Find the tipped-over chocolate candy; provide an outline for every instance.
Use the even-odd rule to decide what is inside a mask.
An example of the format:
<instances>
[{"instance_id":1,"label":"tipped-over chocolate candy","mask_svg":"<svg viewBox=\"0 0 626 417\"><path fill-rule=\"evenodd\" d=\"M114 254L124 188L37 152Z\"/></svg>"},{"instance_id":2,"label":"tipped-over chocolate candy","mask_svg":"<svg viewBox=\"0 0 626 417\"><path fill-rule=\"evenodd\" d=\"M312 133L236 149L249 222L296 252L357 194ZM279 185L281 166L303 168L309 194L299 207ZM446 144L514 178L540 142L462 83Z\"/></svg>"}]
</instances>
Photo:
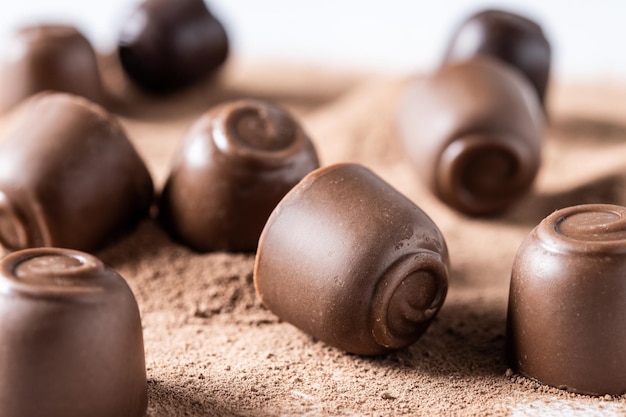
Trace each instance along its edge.
<instances>
[{"instance_id":1,"label":"tipped-over chocolate candy","mask_svg":"<svg viewBox=\"0 0 626 417\"><path fill-rule=\"evenodd\" d=\"M7 417L45 416L50 417L110 417L115 416L138 417L145 415L147 403L147 386L141 321L135 298L123 278L89 254L59 248L38 248L14 252L0 261L0 313L2 317L0 324L0 415Z\"/></svg>"},{"instance_id":2,"label":"tipped-over chocolate candy","mask_svg":"<svg viewBox=\"0 0 626 417\"><path fill-rule=\"evenodd\" d=\"M542 103L545 101L545 96L549 78L551 55L551 47L540 26L528 18L509 12L498 10L486 10L469 17L456 30L449 44L444 60L444 65L450 63L471 58L477 55L488 55L498 58L521 71L530 81L537 92Z\"/></svg>"},{"instance_id":3,"label":"tipped-over chocolate candy","mask_svg":"<svg viewBox=\"0 0 626 417\"><path fill-rule=\"evenodd\" d=\"M38 25L25 27L19 31L8 41L0 70L0 113L10 109L28 97L40 92L48 90L71 93L85 97L96 102L102 102L103 96L100 76L94 49L85 37L74 27L59 25Z\"/></svg>"},{"instance_id":4,"label":"tipped-over chocolate candy","mask_svg":"<svg viewBox=\"0 0 626 417\"><path fill-rule=\"evenodd\" d=\"M490 215L503 211L525 194L531 186L539 168L544 121L543 113L537 97L527 80L507 65L489 57L478 57L474 59L443 67L433 74L415 81L407 90L399 109L400 132L409 155L416 169L429 187L442 201L462 212L473 215Z\"/></svg>"},{"instance_id":5,"label":"tipped-over chocolate candy","mask_svg":"<svg viewBox=\"0 0 626 417\"><path fill-rule=\"evenodd\" d=\"M626 316L626 213L626 207L599 204L569 207L555 212L542 221L529 235L522 244L514 262L511 280L507 330L507 346L510 365L519 372L543 383L571 391L594 395L621 395L626 393L626 328L623 321Z\"/></svg>"},{"instance_id":6,"label":"tipped-over chocolate candy","mask_svg":"<svg viewBox=\"0 0 626 417\"><path fill-rule=\"evenodd\" d=\"M355 354L374 355L405 347L415 342L426 330L443 304L447 290L449 260L446 244L438 228L427 215L408 199L368 169L355 164L339 164L316 170L303 179L278 205L267 222L259 242L254 272L256 290L263 303L279 317L326 343Z\"/></svg>"},{"instance_id":7,"label":"tipped-over chocolate candy","mask_svg":"<svg viewBox=\"0 0 626 417\"><path fill-rule=\"evenodd\" d=\"M246 251L256 251L258 239L265 223L273 209L285 194L307 174L319 166L317 155L310 139L290 114L281 108L267 102L255 100L240 100L217 106L206 113L192 126L174 160L172 171L164 187L159 204L159 217L171 235L197 251L221 250Z\"/></svg>"},{"instance_id":8,"label":"tipped-over chocolate candy","mask_svg":"<svg viewBox=\"0 0 626 417\"><path fill-rule=\"evenodd\" d=\"M117 121L100 107L82 98L65 94L45 94L35 100L17 126L0 144L0 241L4 247L11 250L42 246L54 246L85 250L91 250L103 244L134 224L140 217L146 215L153 198L153 185L149 172Z\"/></svg>"},{"instance_id":9,"label":"tipped-over chocolate candy","mask_svg":"<svg viewBox=\"0 0 626 417\"><path fill-rule=\"evenodd\" d=\"M123 26L119 40L118 51L122 66L129 77L141 88L151 93L168 93L189 86L212 73L225 62L228 52L228 39L224 27L207 8L203 0L145 0L131 15Z\"/></svg>"}]
</instances>

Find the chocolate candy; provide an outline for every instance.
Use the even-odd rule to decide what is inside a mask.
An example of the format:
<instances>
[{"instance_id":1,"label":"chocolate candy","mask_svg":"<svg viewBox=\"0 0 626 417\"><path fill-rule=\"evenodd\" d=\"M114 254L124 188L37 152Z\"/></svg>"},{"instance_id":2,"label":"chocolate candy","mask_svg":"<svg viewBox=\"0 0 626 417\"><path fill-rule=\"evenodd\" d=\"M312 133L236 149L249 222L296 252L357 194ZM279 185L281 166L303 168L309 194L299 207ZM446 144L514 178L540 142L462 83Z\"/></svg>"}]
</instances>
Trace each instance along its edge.
<instances>
[{"instance_id":1,"label":"chocolate candy","mask_svg":"<svg viewBox=\"0 0 626 417\"><path fill-rule=\"evenodd\" d=\"M0 339L2 343L0 355L0 414L4 417L44 416L49 417L107 417L116 416L139 417L144 415L147 407L147 386L141 320L135 299L124 279L93 256L80 252L55 248L38 248L14 252L0 261L0 315Z\"/></svg>"},{"instance_id":2,"label":"chocolate candy","mask_svg":"<svg viewBox=\"0 0 626 417\"><path fill-rule=\"evenodd\" d=\"M163 190L159 205L161 221L174 237L197 251L223 250L240 251L254 251L264 225L272 210L284 195L308 173L319 166L318 158L310 139L294 119L283 109L267 102L255 100L239 100L218 106L207 112L192 126L174 160L172 171Z\"/></svg>"},{"instance_id":3,"label":"chocolate candy","mask_svg":"<svg viewBox=\"0 0 626 417\"><path fill-rule=\"evenodd\" d=\"M622 395L626 392L626 328L623 323L626 313L626 207L598 204L574 206L557 211L546 218L532 231L519 248L512 270L508 315L507 346L510 365L519 372L543 383L571 391L594 395Z\"/></svg>"},{"instance_id":4,"label":"chocolate candy","mask_svg":"<svg viewBox=\"0 0 626 417\"><path fill-rule=\"evenodd\" d=\"M225 62L228 52L228 39L224 27L208 10L203 0L145 0L131 15L123 26L119 40L118 50L121 63L126 73L140 88L153 93L169 93L191 85L212 73Z\"/></svg>"},{"instance_id":5,"label":"chocolate candy","mask_svg":"<svg viewBox=\"0 0 626 417\"><path fill-rule=\"evenodd\" d=\"M146 215L153 198L153 185L149 172L118 123L100 107L82 98L59 93L43 95L36 99L16 127L0 145L0 241L5 248L13 250L41 246L54 246L91 251L132 226L141 216Z\"/></svg>"},{"instance_id":6,"label":"chocolate candy","mask_svg":"<svg viewBox=\"0 0 626 417\"><path fill-rule=\"evenodd\" d=\"M542 103L544 102L549 77L551 56L551 47L540 26L535 22L517 14L499 10L486 10L469 17L456 30L449 44L444 60L444 65L450 63L471 58L477 55L488 55L499 59L511 65L523 73L529 80L537 92Z\"/></svg>"},{"instance_id":7,"label":"chocolate candy","mask_svg":"<svg viewBox=\"0 0 626 417\"><path fill-rule=\"evenodd\" d=\"M17 32L13 38L8 41L0 74L0 112L7 111L29 96L47 90L51 90L76 94L97 102L102 102L103 98L100 76L94 49L85 37L75 27L59 25L38 25L26 27Z\"/></svg>"},{"instance_id":8,"label":"chocolate candy","mask_svg":"<svg viewBox=\"0 0 626 417\"><path fill-rule=\"evenodd\" d=\"M254 280L257 292L263 303L280 318L323 341L351 353L366 355L380 354L412 344L425 332L444 302L447 290L449 258L444 238L432 220L413 203L365 167L353 164L339 164L316 170L303 179L279 204L270 217L260 239L254 270Z\"/></svg>"},{"instance_id":9,"label":"chocolate candy","mask_svg":"<svg viewBox=\"0 0 626 417\"><path fill-rule=\"evenodd\" d=\"M497 60L486 57L477 58L444 67L433 74L416 81L407 90L399 110L400 132L409 155L416 169L429 187L441 200L460 211L472 215L492 215L503 211L526 193L531 186L539 167L544 118L538 99L531 86L519 73Z\"/></svg>"}]
</instances>

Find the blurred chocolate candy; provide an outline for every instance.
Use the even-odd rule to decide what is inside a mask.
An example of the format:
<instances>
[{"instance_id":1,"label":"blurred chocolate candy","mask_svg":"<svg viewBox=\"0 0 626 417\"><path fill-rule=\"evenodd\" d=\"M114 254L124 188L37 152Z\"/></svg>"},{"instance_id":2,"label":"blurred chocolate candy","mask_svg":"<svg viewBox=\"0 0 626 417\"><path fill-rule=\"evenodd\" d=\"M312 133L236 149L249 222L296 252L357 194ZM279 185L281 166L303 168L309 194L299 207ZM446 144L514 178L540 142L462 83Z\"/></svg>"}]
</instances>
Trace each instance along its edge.
<instances>
[{"instance_id":1,"label":"blurred chocolate candy","mask_svg":"<svg viewBox=\"0 0 626 417\"><path fill-rule=\"evenodd\" d=\"M0 73L0 112L7 111L31 95L47 90L66 92L82 96L96 102L102 102L103 96L101 81L94 49L85 37L75 27L59 25L37 25L25 27L16 33L9 41L5 50Z\"/></svg>"},{"instance_id":2,"label":"blurred chocolate candy","mask_svg":"<svg viewBox=\"0 0 626 417\"><path fill-rule=\"evenodd\" d=\"M143 90L154 93L169 93L191 85L212 73L225 62L228 52L228 39L224 27L207 8L203 0L144 0L130 16L122 27L118 45L118 50L121 63L127 75Z\"/></svg>"},{"instance_id":3,"label":"blurred chocolate candy","mask_svg":"<svg viewBox=\"0 0 626 417\"><path fill-rule=\"evenodd\" d=\"M500 10L485 10L469 17L457 28L449 44L444 60L444 65L450 63L471 58L477 55L487 55L498 58L519 70L528 78L539 95L540 100L543 104L549 79L551 56L551 47L541 27L535 22L520 15Z\"/></svg>"},{"instance_id":4,"label":"blurred chocolate candy","mask_svg":"<svg viewBox=\"0 0 626 417\"><path fill-rule=\"evenodd\" d=\"M326 343L355 354L374 355L405 347L413 343L425 332L443 304L447 292L449 259L444 237L432 220L412 202L364 166L352 164L338 164L316 170L303 179L275 208L262 233L256 257L254 280L257 292L263 303L279 317Z\"/></svg>"},{"instance_id":5,"label":"blurred chocolate candy","mask_svg":"<svg viewBox=\"0 0 626 417\"><path fill-rule=\"evenodd\" d=\"M507 65L487 56L472 59L443 67L433 74L417 80L408 87L399 108L400 132L409 155L416 169L429 187L441 200L460 211L472 215L492 215L507 209L530 189L539 168L544 119L539 101L527 80Z\"/></svg>"},{"instance_id":6,"label":"blurred chocolate candy","mask_svg":"<svg viewBox=\"0 0 626 417\"><path fill-rule=\"evenodd\" d=\"M255 100L239 100L220 105L210 110L193 125L174 159L172 171L164 187L159 204L159 216L166 228L174 237L197 251L221 250L242 251L254 251L264 225L274 207L287 192L307 174L319 166L317 155L311 141L303 130L287 111L268 102Z\"/></svg>"},{"instance_id":7,"label":"blurred chocolate candy","mask_svg":"<svg viewBox=\"0 0 626 417\"><path fill-rule=\"evenodd\" d=\"M624 395L626 391L626 328L623 321L626 313L626 207L602 204L569 207L555 212L543 220L528 236L519 248L512 270L507 325L507 344L509 363L516 370L543 383L570 391L593 395Z\"/></svg>"},{"instance_id":8,"label":"blurred chocolate candy","mask_svg":"<svg viewBox=\"0 0 626 417\"><path fill-rule=\"evenodd\" d=\"M0 241L4 247L11 250L42 246L53 246L84 250L91 250L102 245L130 227L141 217L146 215L153 198L153 185L149 172L117 121L99 106L79 97L58 93L43 95L35 100L15 128L0 144Z\"/></svg>"},{"instance_id":9,"label":"blurred chocolate candy","mask_svg":"<svg viewBox=\"0 0 626 417\"><path fill-rule=\"evenodd\" d=\"M110 417L115 416L140 417L144 415L147 407L147 385L141 320L135 298L123 278L90 254L58 248L38 248L14 252L0 261L0 312L3 318L0 324L0 393L0 415L7 417L45 416L50 417Z\"/></svg>"}]
</instances>

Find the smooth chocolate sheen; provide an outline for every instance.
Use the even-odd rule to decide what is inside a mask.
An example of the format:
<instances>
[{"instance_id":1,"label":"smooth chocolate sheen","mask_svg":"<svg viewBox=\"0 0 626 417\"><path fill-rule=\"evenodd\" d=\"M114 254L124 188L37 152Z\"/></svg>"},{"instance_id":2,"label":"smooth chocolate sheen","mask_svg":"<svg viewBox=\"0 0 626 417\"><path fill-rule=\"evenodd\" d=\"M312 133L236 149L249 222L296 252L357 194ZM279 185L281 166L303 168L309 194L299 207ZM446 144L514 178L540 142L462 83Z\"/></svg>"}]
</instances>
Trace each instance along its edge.
<instances>
[{"instance_id":1,"label":"smooth chocolate sheen","mask_svg":"<svg viewBox=\"0 0 626 417\"><path fill-rule=\"evenodd\" d=\"M449 261L447 248L442 234L430 218L413 203L367 168L354 164L337 164L316 170L303 179L279 204L270 217L260 238L254 270L254 280L257 293L264 304L279 317L322 341L351 353L366 355L381 354L413 344L426 330L442 306L447 292Z\"/></svg>"},{"instance_id":2,"label":"smooth chocolate sheen","mask_svg":"<svg viewBox=\"0 0 626 417\"><path fill-rule=\"evenodd\" d=\"M512 269L507 326L507 348L509 363L517 371L546 384L579 393L594 395L623 395L626 391L626 329L624 322L626 309L626 207L597 204L570 207L557 211L546 218L530 233L519 249Z\"/></svg>"},{"instance_id":3,"label":"smooth chocolate sheen","mask_svg":"<svg viewBox=\"0 0 626 417\"><path fill-rule=\"evenodd\" d=\"M110 417L114 416L139 417L144 416L147 406L147 385L141 319L135 298L123 278L90 254L58 248L35 248L12 253L0 261L0 313L3 318L0 325L0 414L4 417L20 417L44 415L48 417Z\"/></svg>"},{"instance_id":4,"label":"smooth chocolate sheen","mask_svg":"<svg viewBox=\"0 0 626 417\"><path fill-rule=\"evenodd\" d=\"M486 55L498 58L522 72L532 84L543 104L544 102L549 79L551 59L551 47L541 27L535 22L520 15L500 10L484 10L467 18L455 31L450 41L444 60L443 65L468 59L478 55Z\"/></svg>"},{"instance_id":5,"label":"smooth chocolate sheen","mask_svg":"<svg viewBox=\"0 0 626 417\"><path fill-rule=\"evenodd\" d=\"M399 107L399 131L414 167L429 187L441 200L458 210L470 215L493 215L502 212L524 195L531 187L540 165L541 146L543 139L544 117L539 101L530 84L516 71L493 58L479 57L444 67L429 76L418 79L408 87Z\"/></svg>"},{"instance_id":6,"label":"smooth chocolate sheen","mask_svg":"<svg viewBox=\"0 0 626 417\"><path fill-rule=\"evenodd\" d=\"M319 166L317 155L310 139L299 125L287 111L268 102L256 100L239 100L220 105L210 110L193 125L174 159L172 171L164 187L159 204L159 218L169 232L178 240L198 251L222 250L237 251L255 251L261 231L271 212L285 194L307 174Z\"/></svg>"},{"instance_id":7,"label":"smooth chocolate sheen","mask_svg":"<svg viewBox=\"0 0 626 417\"><path fill-rule=\"evenodd\" d=\"M135 84L147 92L156 93L169 93L190 86L216 71L226 60L228 53L228 38L224 27L207 8L203 0L145 0L128 18L122 28L118 44L118 51L121 63L126 73Z\"/></svg>"},{"instance_id":8,"label":"smooth chocolate sheen","mask_svg":"<svg viewBox=\"0 0 626 417\"><path fill-rule=\"evenodd\" d=\"M0 70L0 113L9 110L25 99L37 93L47 90L70 93L82 96L100 104L103 100L103 92L95 52L88 40L74 27L61 25L37 25L22 28L9 40L3 54L3 59Z\"/></svg>"},{"instance_id":9,"label":"smooth chocolate sheen","mask_svg":"<svg viewBox=\"0 0 626 417\"><path fill-rule=\"evenodd\" d=\"M93 250L126 231L140 218L146 215L153 200L153 185L149 172L117 121L99 106L79 97L58 93L42 95L33 101L25 114L11 133L0 142L0 243L7 249L12 250L43 246L53 246L84 250Z\"/></svg>"}]
</instances>

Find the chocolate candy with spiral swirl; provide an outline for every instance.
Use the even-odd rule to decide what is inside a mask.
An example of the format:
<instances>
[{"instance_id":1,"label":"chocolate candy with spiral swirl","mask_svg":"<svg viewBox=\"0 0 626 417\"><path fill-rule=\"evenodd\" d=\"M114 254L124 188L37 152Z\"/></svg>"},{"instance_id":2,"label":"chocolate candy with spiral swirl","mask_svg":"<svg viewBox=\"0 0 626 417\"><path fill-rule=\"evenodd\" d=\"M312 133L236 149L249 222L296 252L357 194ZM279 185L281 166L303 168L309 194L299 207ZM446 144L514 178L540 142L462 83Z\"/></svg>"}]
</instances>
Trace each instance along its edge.
<instances>
[{"instance_id":1,"label":"chocolate candy with spiral swirl","mask_svg":"<svg viewBox=\"0 0 626 417\"><path fill-rule=\"evenodd\" d=\"M265 223L273 209L283 196L307 174L319 166L317 155L311 140L293 117L285 110L269 102L258 100L238 100L214 107L201 117L191 128L174 158L172 170L162 192L159 205L159 218L173 237L197 251L223 250L252 252L256 250L258 239Z\"/></svg>"},{"instance_id":2,"label":"chocolate candy with spiral swirl","mask_svg":"<svg viewBox=\"0 0 626 417\"><path fill-rule=\"evenodd\" d=\"M399 108L399 130L410 158L416 170L430 188L441 200L458 210L470 215L493 215L502 212L524 195L531 187L539 167L544 124L544 116L538 99L527 80L508 66L490 57L479 57L441 68L433 74L414 81L407 89Z\"/></svg>"},{"instance_id":3,"label":"chocolate candy with spiral swirl","mask_svg":"<svg viewBox=\"0 0 626 417\"><path fill-rule=\"evenodd\" d=\"M597 204L574 206L557 211L546 218L529 234L520 247L514 263L511 278L507 326L507 349L510 365L519 372L546 384L575 392L593 395L621 395L626 393L626 330L624 323L626 313L626 207L611 205Z\"/></svg>"},{"instance_id":4,"label":"chocolate candy with spiral swirl","mask_svg":"<svg viewBox=\"0 0 626 417\"><path fill-rule=\"evenodd\" d=\"M450 41L443 63L444 65L472 58L477 55L488 55L499 59L514 67L526 76L533 86L543 105L549 78L551 55L551 46L539 24L523 16L505 11L489 9L475 14L466 19L456 30Z\"/></svg>"},{"instance_id":5,"label":"chocolate candy with spiral swirl","mask_svg":"<svg viewBox=\"0 0 626 417\"><path fill-rule=\"evenodd\" d=\"M122 277L89 254L65 249L51 248L37 248L14 252L0 261L0 313L3 319L0 323L0 393L0 414L4 417L46 416L51 417L107 417L116 416L139 417L144 416L147 405L147 387L142 328L138 306L130 289Z\"/></svg>"},{"instance_id":6,"label":"chocolate candy with spiral swirl","mask_svg":"<svg viewBox=\"0 0 626 417\"><path fill-rule=\"evenodd\" d=\"M354 164L338 164L318 169L311 173L289 192L272 213L261 236L255 262L254 279L257 292L263 303L279 317L322 341L351 353L366 355L381 354L413 344L427 329L443 304L447 292L449 259L445 240L436 225L421 209L367 168Z\"/></svg>"},{"instance_id":7,"label":"chocolate candy with spiral swirl","mask_svg":"<svg viewBox=\"0 0 626 417\"><path fill-rule=\"evenodd\" d=\"M148 92L160 94L173 92L192 85L217 70L226 60L228 53L228 40L226 32L222 24L207 8L203 0L145 0L129 17L122 27L118 45L118 51L121 64L126 73L136 85Z\"/></svg>"},{"instance_id":8,"label":"chocolate candy with spiral swirl","mask_svg":"<svg viewBox=\"0 0 626 417\"><path fill-rule=\"evenodd\" d=\"M82 98L65 94L43 94L34 100L23 117L0 145L0 241L6 249L12 250L43 246L52 246L93 251L132 228L140 218L146 216L153 201L153 183L145 164L125 134L120 124L101 107Z\"/></svg>"}]
</instances>

